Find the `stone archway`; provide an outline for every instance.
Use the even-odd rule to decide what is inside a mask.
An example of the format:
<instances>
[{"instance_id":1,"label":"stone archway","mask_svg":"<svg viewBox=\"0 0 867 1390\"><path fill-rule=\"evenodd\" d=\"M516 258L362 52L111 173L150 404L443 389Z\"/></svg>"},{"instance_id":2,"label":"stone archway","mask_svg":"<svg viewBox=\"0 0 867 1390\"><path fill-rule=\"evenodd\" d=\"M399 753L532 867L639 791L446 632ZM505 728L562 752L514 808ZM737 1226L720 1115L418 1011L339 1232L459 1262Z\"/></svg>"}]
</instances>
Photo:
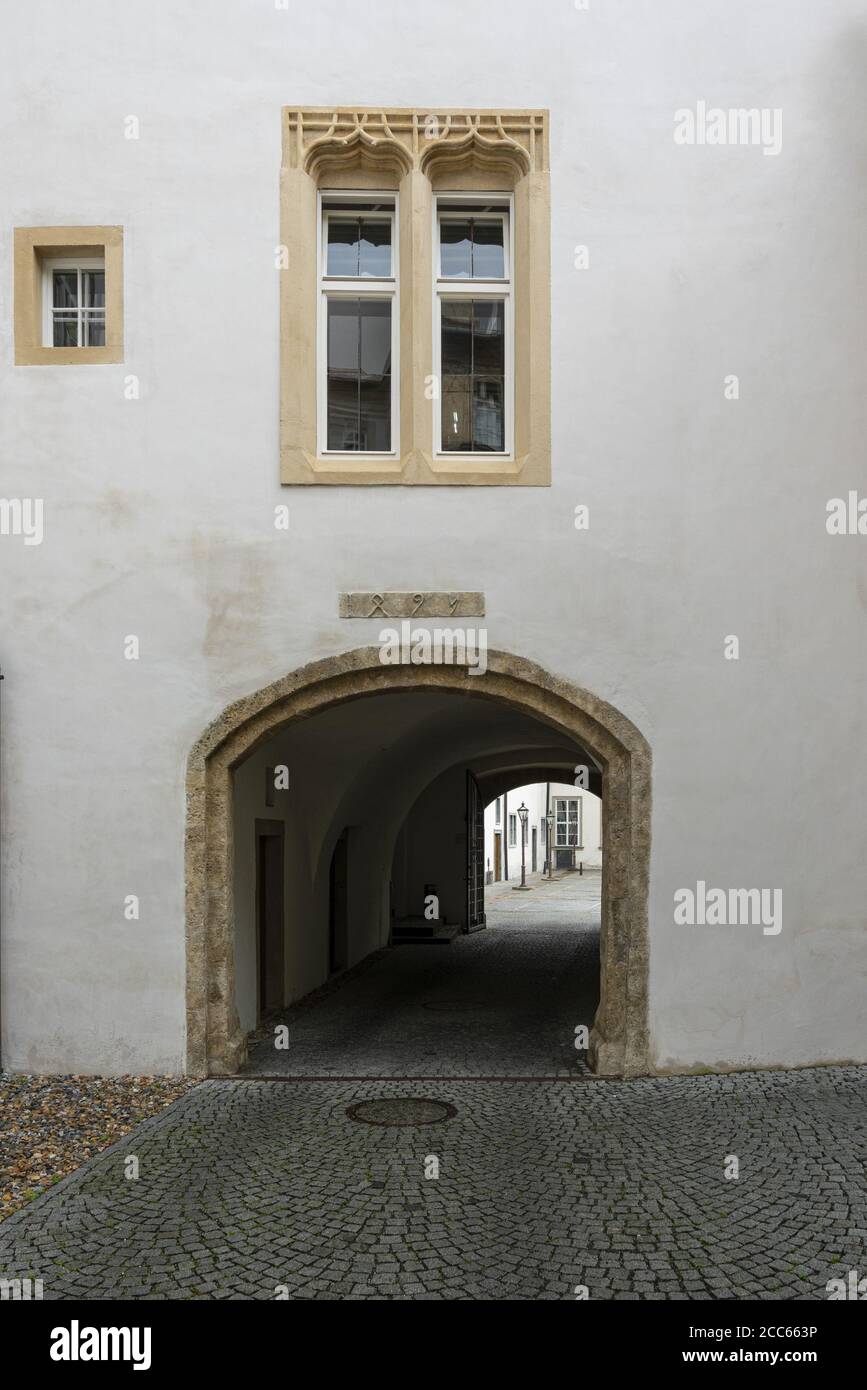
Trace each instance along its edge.
<instances>
[{"instance_id":1,"label":"stone archway","mask_svg":"<svg viewBox=\"0 0 867 1390\"><path fill-rule=\"evenodd\" d=\"M649 746L636 727L609 703L523 659L504 652L489 651L487 673L481 678L458 666L383 666L378 646L356 649L301 668L231 705L202 733L188 759L186 844L187 1066L192 1075L223 1075L237 1072L246 1047L235 1007L234 951L232 923L233 866L232 823L232 770L262 741L293 719L308 717L329 706L382 692L434 688L503 703L538 719L583 745L603 767L603 846L600 1004L591 1036L590 1062L600 1075L639 1075L648 1071L647 975L648 967L647 915L650 847L651 759Z\"/></svg>"}]
</instances>

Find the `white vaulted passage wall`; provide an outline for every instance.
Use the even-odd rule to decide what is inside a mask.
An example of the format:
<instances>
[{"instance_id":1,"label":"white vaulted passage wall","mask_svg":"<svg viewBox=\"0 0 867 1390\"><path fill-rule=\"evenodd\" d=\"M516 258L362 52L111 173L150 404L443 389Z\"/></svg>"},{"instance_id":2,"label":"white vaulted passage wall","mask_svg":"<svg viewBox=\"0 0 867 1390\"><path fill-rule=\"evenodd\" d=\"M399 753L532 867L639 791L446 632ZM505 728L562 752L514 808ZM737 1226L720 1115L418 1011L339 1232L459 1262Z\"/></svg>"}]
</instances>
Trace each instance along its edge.
<instances>
[{"instance_id":1,"label":"white vaulted passage wall","mask_svg":"<svg viewBox=\"0 0 867 1390\"><path fill-rule=\"evenodd\" d=\"M419 909L425 882L436 881L442 916L450 923L463 924L466 907L466 778L471 770L484 788L504 778L513 786L538 773L562 779L582 754L580 749L541 722L500 704L452 693L420 691L371 695L342 703L289 725L259 745L234 773L234 931L236 1000L242 1031L252 1030L257 1022L257 953L256 854L257 822L282 822L284 852L284 1003L292 1003L329 979L329 876L336 843L347 832L347 934L345 966L349 968L389 942L392 906L397 916Z\"/></svg>"}]
</instances>

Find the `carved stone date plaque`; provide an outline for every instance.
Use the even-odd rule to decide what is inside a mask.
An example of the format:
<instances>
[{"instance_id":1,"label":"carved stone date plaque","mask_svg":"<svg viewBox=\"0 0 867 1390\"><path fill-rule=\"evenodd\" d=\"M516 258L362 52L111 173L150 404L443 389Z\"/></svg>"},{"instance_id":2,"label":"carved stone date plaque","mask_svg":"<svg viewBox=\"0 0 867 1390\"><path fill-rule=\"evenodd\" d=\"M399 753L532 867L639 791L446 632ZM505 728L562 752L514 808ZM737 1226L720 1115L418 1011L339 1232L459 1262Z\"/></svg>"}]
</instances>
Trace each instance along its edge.
<instances>
[{"instance_id":1,"label":"carved stone date plaque","mask_svg":"<svg viewBox=\"0 0 867 1390\"><path fill-rule=\"evenodd\" d=\"M385 591L381 592L355 592L341 593L339 597L339 617L352 619L473 618L485 617L485 599L483 593L466 591L436 592L426 591Z\"/></svg>"}]
</instances>

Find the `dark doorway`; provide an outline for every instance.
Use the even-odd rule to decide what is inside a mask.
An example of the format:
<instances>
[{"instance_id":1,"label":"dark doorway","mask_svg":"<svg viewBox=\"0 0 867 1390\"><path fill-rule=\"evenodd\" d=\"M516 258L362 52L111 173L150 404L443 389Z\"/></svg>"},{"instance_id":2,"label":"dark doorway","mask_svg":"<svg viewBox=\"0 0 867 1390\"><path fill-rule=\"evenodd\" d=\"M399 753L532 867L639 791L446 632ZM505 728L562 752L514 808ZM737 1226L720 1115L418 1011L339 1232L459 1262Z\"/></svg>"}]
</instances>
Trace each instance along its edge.
<instances>
[{"instance_id":1,"label":"dark doorway","mask_svg":"<svg viewBox=\"0 0 867 1390\"><path fill-rule=\"evenodd\" d=\"M284 1006L284 827L282 822L256 820L256 879L258 1014L260 1018Z\"/></svg>"},{"instance_id":2,"label":"dark doorway","mask_svg":"<svg viewBox=\"0 0 867 1390\"><path fill-rule=\"evenodd\" d=\"M532 872L537 872L538 837L538 833L537 828L533 827L532 832L531 869Z\"/></svg>"},{"instance_id":3,"label":"dark doorway","mask_svg":"<svg viewBox=\"0 0 867 1390\"><path fill-rule=\"evenodd\" d=\"M502 837L500 832L494 832L494 871L493 875L495 883L501 881L502 877Z\"/></svg>"},{"instance_id":4,"label":"dark doorway","mask_svg":"<svg viewBox=\"0 0 867 1390\"><path fill-rule=\"evenodd\" d=\"M329 974L333 974L346 968L347 958L348 923L348 832L344 830L337 842L332 856L329 881Z\"/></svg>"}]
</instances>

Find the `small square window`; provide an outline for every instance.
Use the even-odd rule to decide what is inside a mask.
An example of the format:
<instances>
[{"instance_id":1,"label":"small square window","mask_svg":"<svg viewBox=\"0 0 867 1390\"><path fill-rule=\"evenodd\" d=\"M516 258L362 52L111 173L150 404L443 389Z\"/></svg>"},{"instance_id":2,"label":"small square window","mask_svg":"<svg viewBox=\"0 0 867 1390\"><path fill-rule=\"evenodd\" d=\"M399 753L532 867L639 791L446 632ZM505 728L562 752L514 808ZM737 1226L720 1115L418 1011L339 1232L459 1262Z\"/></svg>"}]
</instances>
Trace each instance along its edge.
<instances>
[{"instance_id":1,"label":"small square window","mask_svg":"<svg viewBox=\"0 0 867 1390\"><path fill-rule=\"evenodd\" d=\"M43 264L43 341L45 346L67 348L101 347L105 345L106 323L104 258L61 259L46 259Z\"/></svg>"},{"instance_id":2,"label":"small square window","mask_svg":"<svg viewBox=\"0 0 867 1390\"><path fill-rule=\"evenodd\" d=\"M49 227L15 227L14 238L15 365L79 365L123 362L123 228L118 226L53 226Z\"/></svg>"}]
</instances>

